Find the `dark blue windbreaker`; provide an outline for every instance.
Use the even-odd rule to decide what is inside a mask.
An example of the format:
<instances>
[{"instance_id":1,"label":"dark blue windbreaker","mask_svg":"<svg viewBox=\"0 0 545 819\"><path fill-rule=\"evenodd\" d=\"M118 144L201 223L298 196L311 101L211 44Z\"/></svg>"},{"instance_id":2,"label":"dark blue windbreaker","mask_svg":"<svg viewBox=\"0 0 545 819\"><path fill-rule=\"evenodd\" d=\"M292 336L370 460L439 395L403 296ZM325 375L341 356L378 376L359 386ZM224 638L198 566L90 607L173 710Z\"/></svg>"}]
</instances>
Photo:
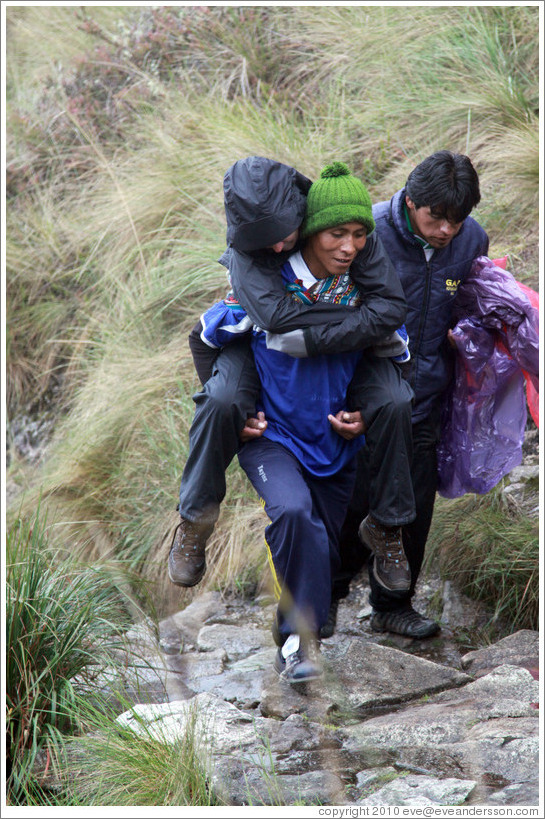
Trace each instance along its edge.
<instances>
[{"instance_id":1,"label":"dark blue windbreaker","mask_svg":"<svg viewBox=\"0 0 545 819\"><path fill-rule=\"evenodd\" d=\"M447 340L447 331L455 325L452 313L458 286L468 275L475 257L487 255L489 242L486 232L472 217L467 217L460 231L447 247L436 250L428 263L421 245L408 228L403 209L405 189L395 193L390 201L382 202L373 206L373 214L376 224L376 230L400 278L408 308L405 322L409 337L412 365L410 380L415 394L413 421L421 420L427 416L448 385L453 373L453 352Z\"/></svg>"}]
</instances>

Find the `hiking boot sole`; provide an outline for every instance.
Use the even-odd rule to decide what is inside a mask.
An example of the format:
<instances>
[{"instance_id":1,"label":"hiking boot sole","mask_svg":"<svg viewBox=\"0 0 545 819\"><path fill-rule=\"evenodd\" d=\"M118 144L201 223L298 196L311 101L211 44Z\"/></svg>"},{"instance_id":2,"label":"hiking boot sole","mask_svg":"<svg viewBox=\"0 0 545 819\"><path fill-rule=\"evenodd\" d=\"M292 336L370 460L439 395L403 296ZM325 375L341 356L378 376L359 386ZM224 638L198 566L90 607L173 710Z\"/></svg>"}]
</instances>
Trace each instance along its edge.
<instances>
[{"instance_id":1,"label":"hiking boot sole","mask_svg":"<svg viewBox=\"0 0 545 819\"><path fill-rule=\"evenodd\" d=\"M291 678L285 675L285 672L280 672L275 667L275 671L277 672L279 679L291 685L301 684L312 681L317 680L323 677L323 672L319 671L313 672L308 674L303 677L295 678Z\"/></svg>"},{"instance_id":2,"label":"hiking boot sole","mask_svg":"<svg viewBox=\"0 0 545 819\"><path fill-rule=\"evenodd\" d=\"M376 580L385 590L392 591L409 591L411 585L410 578L408 582L387 585L383 580L380 575L376 570L375 566L373 561L373 574Z\"/></svg>"},{"instance_id":3,"label":"hiking boot sole","mask_svg":"<svg viewBox=\"0 0 545 819\"><path fill-rule=\"evenodd\" d=\"M206 570L206 565L203 569L198 576L189 578L181 578L178 576L174 576L169 565L168 573L169 579L174 585L181 587L190 588L198 584L202 579L204 575Z\"/></svg>"}]
</instances>

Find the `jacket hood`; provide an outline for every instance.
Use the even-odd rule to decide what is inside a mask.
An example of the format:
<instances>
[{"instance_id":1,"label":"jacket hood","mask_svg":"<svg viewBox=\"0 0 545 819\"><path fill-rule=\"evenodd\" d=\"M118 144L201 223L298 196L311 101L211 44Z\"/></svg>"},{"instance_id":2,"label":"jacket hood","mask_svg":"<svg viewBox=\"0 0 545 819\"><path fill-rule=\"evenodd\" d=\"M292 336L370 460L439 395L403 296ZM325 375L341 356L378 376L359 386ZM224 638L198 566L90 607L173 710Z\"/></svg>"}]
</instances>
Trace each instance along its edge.
<instances>
[{"instance_id":1,"label":"jacket hood","mask_svg":"<svg viewBox=\"0 0 545 819\"><path fill-rule=\"evenodd\" d=\"M305 214L307 193L312 182L293 168L276 161L257 156L252 156L235 162L224 175L224 202L227 225L227 244L242 252L252 252L272 245L282 240L299 228Z\"/></svg>"}]
</instances>

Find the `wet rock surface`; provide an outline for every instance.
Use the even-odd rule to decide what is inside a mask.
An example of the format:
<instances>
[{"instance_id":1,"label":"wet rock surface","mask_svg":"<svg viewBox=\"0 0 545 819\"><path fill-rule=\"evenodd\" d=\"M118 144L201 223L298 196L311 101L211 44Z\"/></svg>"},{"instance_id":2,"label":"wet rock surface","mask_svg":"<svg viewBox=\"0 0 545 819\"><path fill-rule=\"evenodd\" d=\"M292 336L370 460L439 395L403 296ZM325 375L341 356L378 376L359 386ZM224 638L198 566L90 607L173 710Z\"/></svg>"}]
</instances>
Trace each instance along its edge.
<instances>
[{"instance_id":1,"label":"wet rock surface","mask_svg":"<svg viewBox=\"0 0 545 819\"><path fill-rule=\"evenodd\" d=\"M455 619L464 630L476 629L484 615L477 604L468 602L448 583L439 584L445 618L438 636L422 641L370 630L366 581L361 578L339 609L336 635L322 643L325 672L321 680L293 687L278 679L272 667L276 650L270 628L276 605L266 596L255 601L225 600L216 591L198 595L188 607L160 622L158 637L135 629L131 644L145 656L145 669L128 655L125 688L138 693L133 710L119 716L119 720L138 731L141 719L167 743L195 726L200 756L209 768L213 791L226 805L347 805L370 806L539 805L539 634L525 629L485 647L467 651L453 628ZM431 599L437 600L438 580L422 583L414 607L429 614Z\"/></svg>"}]
</instances>

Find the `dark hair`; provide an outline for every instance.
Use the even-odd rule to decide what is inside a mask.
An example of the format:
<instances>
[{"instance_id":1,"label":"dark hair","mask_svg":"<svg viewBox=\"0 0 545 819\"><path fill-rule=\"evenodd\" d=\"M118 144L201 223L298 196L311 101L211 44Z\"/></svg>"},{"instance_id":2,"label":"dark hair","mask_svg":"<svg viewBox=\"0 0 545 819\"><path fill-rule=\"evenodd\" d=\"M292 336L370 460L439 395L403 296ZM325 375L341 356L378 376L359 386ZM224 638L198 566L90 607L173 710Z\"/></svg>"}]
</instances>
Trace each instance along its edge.
<instances>
[{"instance_id":1,"label":"dark hair","mask_svg":"<svg viewBox=\"0 0 545 819\"><path fill-rule=\"evenodd\" d=\"M429 207L431 211L454 222L462 222L480 201L479 178L469 158L462 154L456 154L446 150L442 150L432 154L415 167L408 177L405 192L414 203L416 208Z\"/></svg>"}]
</instances>

